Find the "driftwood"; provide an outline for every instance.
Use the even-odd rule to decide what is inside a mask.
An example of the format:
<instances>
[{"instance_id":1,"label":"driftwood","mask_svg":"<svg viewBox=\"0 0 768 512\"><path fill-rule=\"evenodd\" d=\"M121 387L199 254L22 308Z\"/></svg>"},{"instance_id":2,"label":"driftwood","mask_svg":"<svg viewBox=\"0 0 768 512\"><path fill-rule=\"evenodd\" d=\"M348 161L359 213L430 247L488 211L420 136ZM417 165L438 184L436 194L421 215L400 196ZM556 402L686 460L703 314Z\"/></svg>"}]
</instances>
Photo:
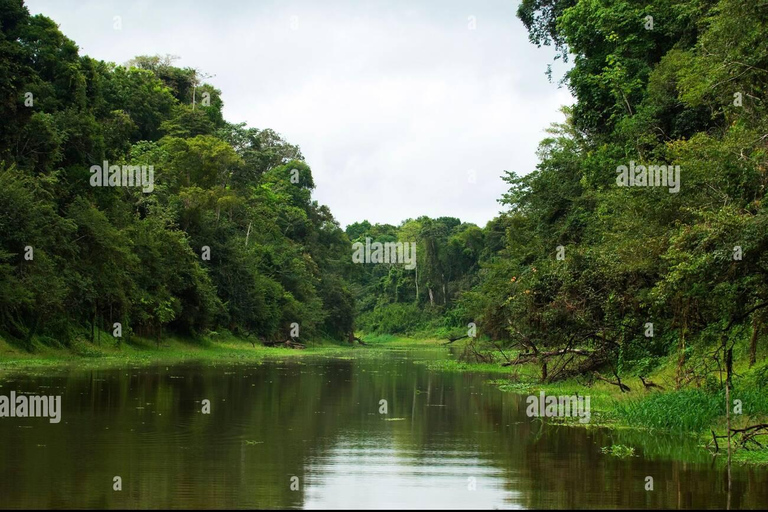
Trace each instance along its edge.
<instances>
[{"instance_id":1,"label":"driftwood","mask_svg":"<svg viewBox=\"0 0 768 512\"><path fill-rule=\"evenodd\" d=\"M273 347L282 346L286 348L297 349L305 349L306 345L295 341L291 339L289 339L282 341L264 341L263 344L268 347Z\"/></svg>"},{"instance_id":2,"label":"driftwood","mask_svg":"<svg viewBox=\"0 0 768 512\"><path fill-rule=\"evenodd\" d=\"M751 442L755 444L760 448L764 448L762 444L758 442L755 438L762 435L768 435L768 424L762 423L764 424L755 424L741 429L735 428L730 428L730 435L731 439L735 435L741 434L741 439L738 441L742 448L747 448L747 443ZM713 439L715 446L715 452L719 452L719 446L716 439L725 439L729 437L729 434L717 435L712 430Z\"/></svg>"},{"instance_id":3,"label":"driftwood","mask_svg":"<svg viewBox=\"0 0 768 512\"><path fill-rule=\"evenodd\" d=\"M754 439L756 437L760 435L768 435L768 424L757 424L741 429L732 429L731 431L734 433L741 433L742 437L741 442L742 446L745 446L747 442L753 442L763 449L763 445Z\"/></svg>"}]
</instances>

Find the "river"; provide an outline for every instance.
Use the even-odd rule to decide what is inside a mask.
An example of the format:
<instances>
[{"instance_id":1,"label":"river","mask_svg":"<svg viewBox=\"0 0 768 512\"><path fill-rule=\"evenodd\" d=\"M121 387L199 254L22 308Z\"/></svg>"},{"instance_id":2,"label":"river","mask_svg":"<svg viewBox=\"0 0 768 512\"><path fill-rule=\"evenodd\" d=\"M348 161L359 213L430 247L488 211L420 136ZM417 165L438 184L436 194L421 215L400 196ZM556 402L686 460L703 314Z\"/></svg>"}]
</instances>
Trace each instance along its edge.
<instances>
[{"instance_id":1,"label":"river","mask_svg":"<svg viewBox=\"0 0 768 512\"><path fill-rule=\"evenodd\" d=\"M46 369L43 376L5 376L0 392L62 395L62 420L56 425L43 418L0 418L0 508L611 508L725 508L728 502L726 474L692 438L632 431L565 426L526 417L525 397L497 390L484 375L427 370L422 361L447 356L443 350L355 351L347 358L315 356L239 364L192 363L100 370ZM768 504L768 470L734 466L730 508L765 508ZM601 447L620 443L637 449L634 457L620 459L601 452ZM649 475L653 480L653 490L646 490Z\"/></svg>"}]
</instances>

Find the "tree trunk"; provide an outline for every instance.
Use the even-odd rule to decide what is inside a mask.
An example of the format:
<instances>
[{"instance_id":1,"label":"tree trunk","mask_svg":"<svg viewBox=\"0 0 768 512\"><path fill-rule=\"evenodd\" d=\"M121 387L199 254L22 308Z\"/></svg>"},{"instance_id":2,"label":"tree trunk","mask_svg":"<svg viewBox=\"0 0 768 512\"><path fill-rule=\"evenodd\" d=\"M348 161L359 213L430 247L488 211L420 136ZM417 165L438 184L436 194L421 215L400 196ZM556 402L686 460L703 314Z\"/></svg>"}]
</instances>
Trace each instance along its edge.
<instances>
[{"instance_id":1,"label":"tree trunk","mask_svg":"<svg viewBox=\"0 0 768 512\"><path fill-rule=\"evenodd\" d=\"M754 365L756 361L757 347L757 342L759 335L760 326L757 313L752 318L752 333L750 341L749 352L749 364L750 368Z\"/></svg>"},{"instance_id":2,"label":"tree trunk","mask_svg":"<svg viewBox=\"0 0 768 512\"><path fill-rule=\"evenodd\" d=\"M28 352L32 352L33 348L33 338L37 331L40 322L41 316L40 314L36 314L34 322L32 328L28 332L25 342L25 347Z\"/></svg>"},{"instance_id":3,"label":"tree trunk","mask_svg":"<svg viewBox=\"0 0 768 512\"><path fill-rule=\"evenodd\" d=\"M445 281L444 274L441 273L442 285L442 289L444 301L444 305L448 304L447 303L447 297L446 286Z\"/></svg>"},{"instance_id":4,"label":"tree trunk","mask_svg":"<svg viewBox=\"0 0 768 512\"><path fill-rule=\"evenodd\" d=\"M416 302L418 305L419 298L419 294L418 275L418 266L416 266L415 269L415 277L416 297Z\"/></svg>"},{"instance_id":5,"label":"tree trunk","mask_svg":"<svg viewBox=\"0 0 768 512\"><path fill-rule=\"evenodd\" d=\"M731 428L730 405L731 371L732 357L731 352L729 349L726 353L726 371L725 394L726 404L727 440L727 466L729 485L728 490L730 494L730 476L732 454L731 439Z\"/></svg>"},{"instance_id":6,"label":"tree trunk","mask_svg":"<svg viewBox=\"0 0 768 512\"><path fill-rule=\"evenodd\" d=\"M683 369L685 364L685 327L680 335L678 362L676 376L676 389L679 390L681 386L681 382Z\"/></svg>"}]
</instances>

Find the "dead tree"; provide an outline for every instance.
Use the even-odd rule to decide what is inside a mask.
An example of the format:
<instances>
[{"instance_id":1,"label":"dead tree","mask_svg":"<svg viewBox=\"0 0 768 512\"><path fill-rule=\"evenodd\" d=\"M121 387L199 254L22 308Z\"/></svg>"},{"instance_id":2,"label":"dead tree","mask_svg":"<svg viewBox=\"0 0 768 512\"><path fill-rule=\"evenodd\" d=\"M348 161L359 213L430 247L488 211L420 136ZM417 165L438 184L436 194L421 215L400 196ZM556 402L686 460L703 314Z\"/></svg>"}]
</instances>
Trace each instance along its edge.
<instances>
[{"instance_id":1,"label":"dead tree","mask_svg":"<svg viewBox=\"0 0 768 512\"><path fill-rule=\"evenodd\" d=\"M740 434L741 438L737 440L740 447L749 450L748 443L754 443L758 448L762 449L764 446L754 438L761 436L768 435L768 424L756 424L742 428L732 428L729 430L730 436L728 433L721 435L716 435L714 431L712 431L713 440L716 454L719 450L718 439L730 439Z\"/></svg>"}]
</instances>

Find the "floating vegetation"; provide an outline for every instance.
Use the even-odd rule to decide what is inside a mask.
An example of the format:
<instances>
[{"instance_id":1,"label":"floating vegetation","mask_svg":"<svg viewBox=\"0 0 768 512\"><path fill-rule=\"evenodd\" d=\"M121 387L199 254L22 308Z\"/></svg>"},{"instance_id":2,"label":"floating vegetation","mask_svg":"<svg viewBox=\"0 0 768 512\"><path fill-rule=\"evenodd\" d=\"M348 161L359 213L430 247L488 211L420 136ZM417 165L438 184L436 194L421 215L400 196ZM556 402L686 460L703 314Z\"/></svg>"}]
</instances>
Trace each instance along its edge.
<instances>
[{"instance_id":1,"label":"floating vegetation","mask_svg":"<svg viewBox=\"0 0 768 512\"><path fill-rule=\"evenodd\" d=\"M604 447L600 448L602 453L613 456L619 458L627 458L636 456L635 452L635 448L619 444Z\"/></svg>"}]
</instances>

